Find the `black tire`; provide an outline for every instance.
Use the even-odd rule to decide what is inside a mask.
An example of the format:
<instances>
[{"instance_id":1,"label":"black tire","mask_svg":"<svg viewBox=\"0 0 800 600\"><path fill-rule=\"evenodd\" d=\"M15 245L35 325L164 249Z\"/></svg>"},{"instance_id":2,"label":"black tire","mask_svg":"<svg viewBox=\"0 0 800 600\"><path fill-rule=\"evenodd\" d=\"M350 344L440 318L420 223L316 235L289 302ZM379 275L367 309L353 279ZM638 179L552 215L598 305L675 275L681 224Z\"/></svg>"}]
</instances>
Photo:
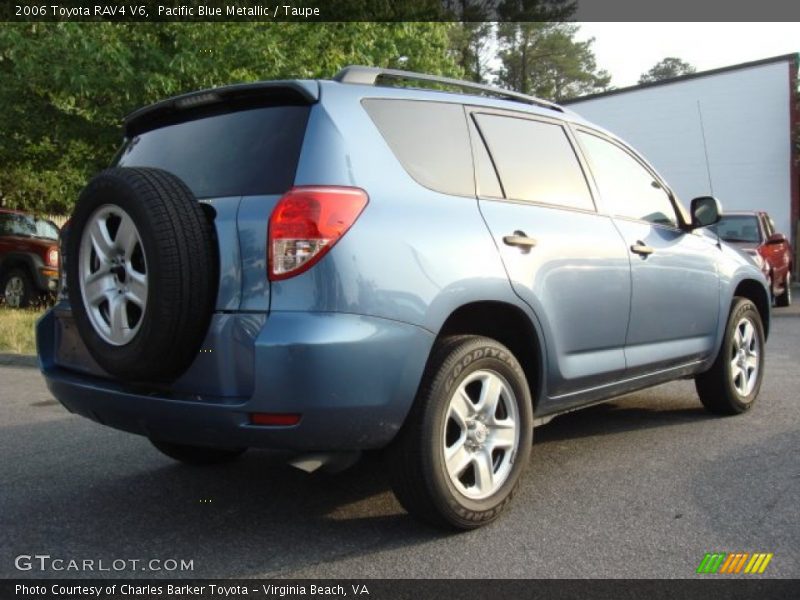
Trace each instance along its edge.
<instances>
[{"instance_id":1,"label":"black tire","mask_svg":"<svg viewBox=\"0 0 800 600\"><path fill-rule=\"evenodd\" d=\"M727 323L724 338L717 357L710 370L695 377L695 385L701 401L706 409L712 413L722 415L736 415L749 410L753 405L758 395L763 378L765 338L761 316L753 302L746 298L738 297L734 299ZM751 392L744 394L735 384L732 362L736 357L736 336L737 330L745 320L752 324L754 331L754 339L757 350L757 370L754 377ZM737 378L736 381L744 381Z\"/></svg>"},{"instance_id":2,"label":"black tire","mask_svg":"<svg viewBox=\"0 0 800 600\"><path fill-rule=\"evenodd\" d=\"M248 448L217 448L187 445L150 439L154 447L167 456L178 461L189 465L198 466L209 465L230 462L236 459L245 452Z\"/></svg>"},{"instance_id":3,"label":"black tire","mask_svg":"<svg viewBox=\"0 0 800 600\"><path fill-rule=\"evenodd\" d=\"M218 275L217 244L214 226L187 186L177 177L165 171L151 168L112 168L94 177L81 194L71 221L66 263L69 299L79 334L92 356L105 371L120 379L136 381L169 381L183 372L193 361L206 334L215 301ZM99 334L88 315L79 280L80 255L83 232L93 214L103 205L121 209L131 218L139 235L147 273L147 303L135 336L123 345L111 344Z\"/></svg>"},{"instance_id":4,"label":"black tire","mask_svg":"<svg viewBox=\"0 0 800 600\"><path fill-rule=\"evenodd\" d=\"M489 338L473 336L458 336L444 339L434 347L415 402L403 428L388 453L395 495L409 513L437 527L462 530L474 529L495 520L510 501L530 455L533 431L533 414L531 396L523 370L511 352L501 344ZM449 425L447 414L451 398L461 384L478 371L501 375L515 397L501 402L513 402L516 408L518 439L516 448L509 456L510 471L490 496L478 499L468 497L454 485L445 465L445 449Z\"/></svg>"},{"instance_id":5,"label":"black tire","mask_svg":"<svg viewBox=\"0 0 800 600\"><path fill-rule=\"evenodd\" d=\"M788 270L784 280L784 289L783 293L775 298L775 302L777 307L789 307L792 301L791 286L791 274Z\"/></svg>"},{"instance_id":6,"label":"black tire","mask_svg":"<svg viewBox=\"0 0 800 600\"><path fill-rule=\"evenodd\" d=\"M38 300L39 295L27 270L19 268L14 268L7 272L0 283L0 292L2 292L6 306L13 308L27 308ZM15 286L15 299L12 301L5 297L9 285Z\"/></svg>"}]
</instances>

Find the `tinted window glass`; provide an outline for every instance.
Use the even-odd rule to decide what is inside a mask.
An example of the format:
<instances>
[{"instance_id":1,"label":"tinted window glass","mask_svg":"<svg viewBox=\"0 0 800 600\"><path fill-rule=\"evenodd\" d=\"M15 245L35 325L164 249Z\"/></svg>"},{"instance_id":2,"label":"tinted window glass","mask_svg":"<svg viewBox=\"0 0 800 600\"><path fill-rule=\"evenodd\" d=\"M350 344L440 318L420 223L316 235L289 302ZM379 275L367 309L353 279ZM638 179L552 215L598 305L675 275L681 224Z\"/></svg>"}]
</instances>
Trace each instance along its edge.
<instances>
[{"instance_id":1,"label":"tinted window glass","mask_svg":"<svg viewBox=\"0 0 800 600\"><path fill-rule=\"evenodd\" d=\"M667 225L677 226L676 213L667 193L647 170L630 154L618 146L596 136L579 132L578 135L585 150L598 188L606 205L616 215Z\"/></svg>"},{"instance_id":2,"label":"tinted window glass","mask_svg":"<svg viewBox=\"0 0 800 600\"><path fill-rule=\"evenodd\" d=\"M517 118L492 115L475 115L494 161L507 198L593 210L594 205L583 173L571 144L563 128L559 125Z\"/></svg>"},{"instance_id":3,"label":"tinted window glass","mask_svg":"<svg viewBox=\"0 0 800 600\"><path fill-rule=\"evenodd\" d=\"M764 217L764 226L765 232L768 237L774 234L776 231L774 222L770 216L766 215Z\"/></svg>"},{"instance_id":4,"label":"tinted window glass","mask_svg":"<svg viewBox=\"0 0 800 600\"><path fill-rule=\"evenodd\" d=\"M503 198L503 193L494 166L484 143L474 123L470 122L470 133L473 140L474 158L475 162L477 186L479 195L484 197Z\"/></svg>"},{"instance_id":5,"label":"tinted window glass","mask_svg":"<svg viewBox=\"0 0 800 600\"><path fill-rule=\"evenodd\" d=\"M131 139L120 155L118 166L144 166L157 167L171 172L181 178L198 198L247 195L278 194L287 190L293 183L309 111L307 105L259 108L211 116L202 119L170 125L138 135Z\"/></svg>"},{"instance_id":6,"label":"tinted window glass","mask_svg":"<svg viewBox=\"0 0 800 600\"><path fill-rule=\"evenodd\" d=\"M742 215L728 215L721 218L714 227L721 238L726 241L735 242L742 242L759 243L758 221L756 216Z\"/></svg>"},{"instance_id":7,"label":"tinted window glass","mask_svg":"<svg viewBox=\"0 0 800 600\"><path fill-rule=\"evenodd\" d=\"M462 105L432 102L378 99L363 100L363 105L399 161L412 178L424 186L443 193L466 196L475 196L471 150L464 112Z\"/></svg>"}]
</instances>

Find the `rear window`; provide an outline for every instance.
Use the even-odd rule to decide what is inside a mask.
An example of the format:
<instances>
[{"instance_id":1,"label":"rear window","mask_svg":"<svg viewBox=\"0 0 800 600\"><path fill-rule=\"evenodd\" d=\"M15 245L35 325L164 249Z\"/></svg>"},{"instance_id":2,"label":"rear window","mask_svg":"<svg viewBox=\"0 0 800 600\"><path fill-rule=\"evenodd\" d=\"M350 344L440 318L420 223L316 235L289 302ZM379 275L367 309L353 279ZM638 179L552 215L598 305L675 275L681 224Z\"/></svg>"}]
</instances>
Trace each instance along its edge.
<instances>
[{"instance_id":1,"label":"rear window","mask_svg":"<svg viewBox=\"0 0 800 600\"><path fill-rule=\"evenodd\" d=\"M471 150L464 109L461 105L435 102L376 99L363 100L363 105L397 158L410 176L423 186L441 193L464 196L475 196L475 189Z\"/></svg>"},{"instance_id":2,"label":"rear window","mask_svg":"<svg viewBox=\"0 0 800 600\"><path fill-rule=\"evenodd\" d=\"M276 194L285 192L293 183L310 108L306 106L271 106L209 116L201 119L173 124L137 135L127 142L117 161L118 166L141 166L162 168L180 177L198 198Z\"/></svg>"}]
</instances>

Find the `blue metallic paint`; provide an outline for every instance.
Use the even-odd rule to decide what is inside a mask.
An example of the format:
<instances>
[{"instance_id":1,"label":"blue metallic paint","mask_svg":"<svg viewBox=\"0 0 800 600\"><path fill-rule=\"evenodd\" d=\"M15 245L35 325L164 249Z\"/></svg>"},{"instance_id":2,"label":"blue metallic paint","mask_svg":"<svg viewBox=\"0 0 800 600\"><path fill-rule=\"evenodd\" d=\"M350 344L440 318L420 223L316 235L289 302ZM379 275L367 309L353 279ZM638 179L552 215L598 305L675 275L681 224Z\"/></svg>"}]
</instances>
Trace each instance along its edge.
<instances>
[{"instance_id":1,"label":"blue metallic paint","mask_svg":"<svg viewBox=\"0 0 800 600\"><path fill-rule=\"evenodd\" d=\"M720 345L733 292L741 281L754 281L766 290L764 277L752 261L703 232L686 232L608 217L590 180L599 213L469 197L448 196L422 187L403 169L360 103L364 98L387 97L465 103L463 95L396 88L367 87L323 81L303 84L316 92L294 184L359 186L369 193L369 204L357 222L316 266L303 274L269 284L266 271L267 223L278 196L211 199L220 245L220 286L216 310L204 348L209 348L173 386L145 391L103 378L89 366L79 373L79 343L63 334L69 308L62 303L40 320L36 330L40 364L52 393L71 410L120 429L190 444L259 446L317 450L373 448L387 444L404 423L437 335L453 311L472 303L490 301L510 306L528 319L538 338L530 343L541 350L535 371L545 376L532 383L539 418L709 368ZM577 115L476 96L466 102L488 108L519 111L585 125ZM286 428L251 426L247 417L250 412L290 412L304 415L299 425ZM520 229L539 242L529 254L503 244L502 237ZM634 237L656 247L659 253L642 260L627 249ZM61 360L70 346L76 353L73 362Z\"/></svg>"}]
</instances>

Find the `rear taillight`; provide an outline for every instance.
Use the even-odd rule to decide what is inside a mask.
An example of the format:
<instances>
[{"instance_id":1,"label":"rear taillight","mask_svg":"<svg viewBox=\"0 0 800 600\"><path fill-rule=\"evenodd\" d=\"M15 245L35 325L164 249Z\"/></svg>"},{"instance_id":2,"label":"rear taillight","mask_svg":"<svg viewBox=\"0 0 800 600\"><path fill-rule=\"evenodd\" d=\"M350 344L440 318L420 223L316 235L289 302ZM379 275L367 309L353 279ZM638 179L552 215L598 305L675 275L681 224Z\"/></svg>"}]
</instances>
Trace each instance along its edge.
<instances>
[{"instance_id":1,"label":"rear taillight","mask_svg":"<svg viewBox=\"0 0 800 600\"><path fill-rule=\"evenodd\" d=\"M268 275L270 280L281 280L300 274L318 262L350 228L368 203L368 195L363 189L348 187L319 186L293 187L279 200L270 217L268 233Z\"/></svg>"}]
</instances>

